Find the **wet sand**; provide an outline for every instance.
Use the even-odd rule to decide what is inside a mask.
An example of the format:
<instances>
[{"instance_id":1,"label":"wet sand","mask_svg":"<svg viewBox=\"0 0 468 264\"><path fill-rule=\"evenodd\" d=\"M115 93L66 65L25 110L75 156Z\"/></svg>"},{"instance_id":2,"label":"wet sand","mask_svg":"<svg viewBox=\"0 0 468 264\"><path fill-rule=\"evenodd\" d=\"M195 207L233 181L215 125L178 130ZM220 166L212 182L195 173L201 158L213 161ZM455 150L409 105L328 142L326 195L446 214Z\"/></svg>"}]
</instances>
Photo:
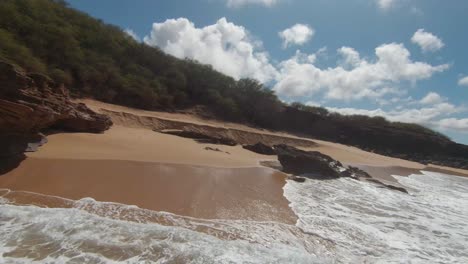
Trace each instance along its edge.
<instances>
[{"instance_id":1,"label":"wet sand","mask_svg":"<svg viewBox=\"0 0 468 264\"><path fill-rule=\"evenodd\" d=\"M427 167L424 170L446 174L464 177L468 177L468 172L467 170L451 168L442 166L432 165L432 164Z\"/></svg>"},{"instance_id":2,"label":"wet sand","mask_svg":"<svg viewBox=\"0 0 468 264\"><path fill-rule=\"evenodd\" d=\"M89 197L99 201L108 201L137 206L146 209L169 212L180 215L208 219L226 219L268 221L274 221L291 224L295 224L296 218L283 195L283 187L285 183L285 175L266 168L213 168L200 166L186 165L162 164L145 162L114 160L84 160L28 158L18 169L0 177L0 188L26 191L67 198L76 200Z\"/></svg>"}]
</instances>

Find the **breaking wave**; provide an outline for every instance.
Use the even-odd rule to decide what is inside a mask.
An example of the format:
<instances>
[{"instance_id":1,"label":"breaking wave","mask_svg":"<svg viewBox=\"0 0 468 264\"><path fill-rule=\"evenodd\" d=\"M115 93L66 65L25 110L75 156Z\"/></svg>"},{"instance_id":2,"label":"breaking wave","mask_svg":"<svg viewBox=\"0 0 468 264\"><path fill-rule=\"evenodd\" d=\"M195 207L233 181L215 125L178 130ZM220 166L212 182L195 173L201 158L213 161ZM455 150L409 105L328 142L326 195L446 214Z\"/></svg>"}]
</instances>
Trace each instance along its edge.
<instances>
[{"instance_id":1,"label":"breaking wave","mask_svg":"<svg viewBox=\"0 0 468 264\"><path fill-rule=\"evenodd\" d=\"M337 244L335 255L343 263L468 263L468 185L468 178L459 177L424 171L422 175L411 175L407 177L396 177L400 183L406 187L410 194L379 188L375 185L345 178L332 181L309 180L302 184L290 181L285 187L285 195L291 202L292 209L299 217L297 225L305 232L315 234L333 241Z\"/></svg>"},{"instance_id":2,"label":"breaking wave","mask_svg":"<svg viewBox=\"0 0 468 264\"><path fill-rule=\"evenodd\" d=\"M0 190L0 263L139 263L143 262L168 263L468 263L468 189L468 179L431 172L423 172L423 175L412 175L408 177L397 177L398 181L408 189L410 194L389 190L367 182L362 182L344 178L330 181L308 180L304 183L289 181L284 188L284 192L298 218L296 226L272 222L229 220L208 220L185 217L163 212L156 212L122 204L101 202L88 198L75 201L31 193ZM30 200L41 201L34 205L27 205Z\"/></svg>"}]
</instances>

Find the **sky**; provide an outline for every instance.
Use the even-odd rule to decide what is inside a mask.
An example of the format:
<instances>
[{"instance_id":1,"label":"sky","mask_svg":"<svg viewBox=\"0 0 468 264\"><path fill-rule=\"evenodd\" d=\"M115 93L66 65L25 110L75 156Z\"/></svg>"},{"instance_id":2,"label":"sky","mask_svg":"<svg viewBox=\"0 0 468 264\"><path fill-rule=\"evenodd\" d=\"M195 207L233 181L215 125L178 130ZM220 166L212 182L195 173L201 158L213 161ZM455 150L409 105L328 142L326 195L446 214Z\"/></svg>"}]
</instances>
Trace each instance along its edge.
<instances>
[{"instance_id":1,"label":"sky","mask_svg":"<svg viewBox=\"0 0 468 264\"><path fill-rule=\"evenodd\" d=\"M386 117L388 120L417 123L444 133L456 142L468 144L468 21L467 14L468 4L466 0L218 0L141 0L137 1L121 0L68 0L70 5L108 23L119 26L137 40L160 49L179 58L190 58L211 65L219 71L236 78L255 78L274 90L283 102L301 102L308 105L321 106L343 114L361 114Z\"/></svg>"}]
</instances>

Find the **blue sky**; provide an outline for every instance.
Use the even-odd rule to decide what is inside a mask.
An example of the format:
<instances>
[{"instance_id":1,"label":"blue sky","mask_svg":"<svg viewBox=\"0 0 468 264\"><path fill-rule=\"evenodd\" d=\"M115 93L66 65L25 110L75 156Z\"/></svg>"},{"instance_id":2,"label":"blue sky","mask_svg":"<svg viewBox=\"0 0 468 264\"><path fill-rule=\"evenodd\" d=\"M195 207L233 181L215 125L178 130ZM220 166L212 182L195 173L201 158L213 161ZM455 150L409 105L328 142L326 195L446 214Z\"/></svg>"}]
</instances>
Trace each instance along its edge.
<instances>
[{"instance_id":1,"label":"blue sky","mask_svg":"<svg viewBox=\"0 0 468 264\"><path fill-rule=\"evenodd\" d=\"M381 115L393 121L415 122L443 132L457 142L468 144L468 77L468 50L467 17L468 1L462 0L291 0L178 0L165 1L145 0L134 1L116 0L68 0L71 6L135 34L137 39L179 57L190 57L211 65L218 70L236 78L249 77L258 79L274 89L281 99L287 102L298 101L313 105L320 105L345 114L356 114Z\"/></svg>"}]
</instances>

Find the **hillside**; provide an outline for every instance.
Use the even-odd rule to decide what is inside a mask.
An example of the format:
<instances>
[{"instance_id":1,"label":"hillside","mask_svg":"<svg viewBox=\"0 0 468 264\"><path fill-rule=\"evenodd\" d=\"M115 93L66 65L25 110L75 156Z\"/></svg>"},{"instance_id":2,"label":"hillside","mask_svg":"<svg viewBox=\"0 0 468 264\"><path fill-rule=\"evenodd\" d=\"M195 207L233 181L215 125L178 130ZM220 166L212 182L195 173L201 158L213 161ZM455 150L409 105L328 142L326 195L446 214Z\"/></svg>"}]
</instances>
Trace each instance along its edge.
<instances>
[{"instance_id":1,"label":"hillside","mask_svg":"<svg viewBox=\"0 0 468 264\"><path fill-rule=\"evenodd\" d=\"M2 0L0 4L0 60L20 66L28 72L36 72L49 76L58 84L67 87L75 97L90 97L106 102L144 109L169 111L189 109L198 106L216 119L248 124L253 126L291 132L299 135L342 143L383 154L423 162L468 169L468 146L457 144L445 136L419 125L390 122L381 117L347 116L331 113L322 108L305 106L297 103L289 105L282 102L269 88L254 80L248 79L237 80L216 71L209 66L190 60L181 60L166 54L160 50L135 41L119 28L105 23L67 6L66 2L59 0ZM0 83L3 90L5 85Z\"/></svg>"}]
</instances>

